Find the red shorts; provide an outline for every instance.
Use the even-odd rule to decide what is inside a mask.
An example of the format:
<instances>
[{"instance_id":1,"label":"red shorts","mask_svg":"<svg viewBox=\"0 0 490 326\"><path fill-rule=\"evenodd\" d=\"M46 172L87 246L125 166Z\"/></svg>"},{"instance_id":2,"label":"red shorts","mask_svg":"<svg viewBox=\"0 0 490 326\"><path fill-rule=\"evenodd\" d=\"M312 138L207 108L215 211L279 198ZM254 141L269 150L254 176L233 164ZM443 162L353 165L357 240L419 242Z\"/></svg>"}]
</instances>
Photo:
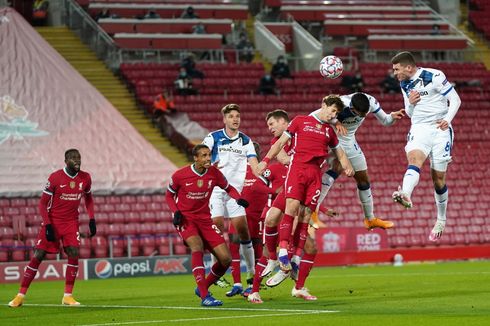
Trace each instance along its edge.
<instances>
[{"instance_id":1,"label":"red shorts","mask_svg":"<svg viewBox=\"0 0 490 326\"><path fill-rule=\"evenodd\" d=\"M262 239L265 217L264 218L260 217L259 218L250 216L251 215L247 215L247 223L249 231L250 236L253 240L253 238ZM231 234L235 234L237 233L232 223L230 223L228 233Z\"/></svg>"},{"instance_id":2,"label":"red shorts","mask_svg":"<svg viewBox=\"0 0 490 326\"><path fill-rule=\"evenodd\" d=\"M216 225L213 224L213 223L210 217L209 220L198 220L184 219L182 231L178 231L179 234L184 241L192 236L199 236L202 240L205 248L209 250L214 248L220 245L225 243L225 241L222 234Z\"/></svg>"},{"instance_id":3,"label":"red shorts","mask_svg":"<svg viewBox=\"0 0 490 326\"><path fill-rule=\"evenodd\" d=\"M52 224L55 234L57 241L53 242L47 241L46 236L44 224L39 231L37 243L35 248L43 250L49 253L58 253L60 246L60 240L63 247L80 247L80 235L78 231L79 224L78 221L72 221L74 222L59 224Z\"/></svg>"},{"instance_id":4,"label":"red shorts","mask_svg":"<svg viewBox=\"0 0 490 326\"><path fill-rule=\"evenodd\" d=\"M285 184L285 191L286 189L285 197L298 200L305 206L315 211L321 188L321 170L318 166L311 164L304 164L292 163L289 168Z\"/></svg>"},{"instance_id":5,"label":"red shorts","mask_svg":"<svg viewBox=\"0 0 490 326\"><path fill-rule=\"evenodd\" d=\"M281 191L276 197L273 202L272 205L272 207L279 209L280 211L284 213L285 212L286 200L285 194L284 191Z\"/></svg>"}]
</instances>

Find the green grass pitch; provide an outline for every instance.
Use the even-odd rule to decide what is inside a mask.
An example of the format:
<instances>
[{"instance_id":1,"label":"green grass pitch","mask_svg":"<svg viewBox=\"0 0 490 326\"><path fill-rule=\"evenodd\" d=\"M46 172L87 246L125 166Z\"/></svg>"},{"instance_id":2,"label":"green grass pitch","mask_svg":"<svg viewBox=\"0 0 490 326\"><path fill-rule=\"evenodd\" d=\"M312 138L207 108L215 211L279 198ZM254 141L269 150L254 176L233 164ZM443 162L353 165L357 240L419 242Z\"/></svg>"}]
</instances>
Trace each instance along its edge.
<instances>
[{"instance_id":1,"label":"green grass pitch","mask_svg":"<svg viewBox=\"0 0 490 326\"><path fill-rule=\"evenodd\" d=\"M84 305L79 307L64 307L60 305L63 289L63 282L33 282L24 306L17 309L9 308L7 304L17 292L19 284L0 284L0 325L160 325L175 324L198 325L340 325L409 325L413 326L430 325L490 325L490 261L410 264L401 267L394 267L389 265L375 266L324 268L314 268L306 285L319 299L313 303L291 297L292 280L287 280L276 288L260 291L265 304L257 305L248 303L243 297L226 298L224 290L213 285L211 289L215 297L224 300L224 306L215 308L200 307L200 301L193 293L195 285L192 275L77 281L75 288L75 297Z\"/></svg>"}]
</instances>

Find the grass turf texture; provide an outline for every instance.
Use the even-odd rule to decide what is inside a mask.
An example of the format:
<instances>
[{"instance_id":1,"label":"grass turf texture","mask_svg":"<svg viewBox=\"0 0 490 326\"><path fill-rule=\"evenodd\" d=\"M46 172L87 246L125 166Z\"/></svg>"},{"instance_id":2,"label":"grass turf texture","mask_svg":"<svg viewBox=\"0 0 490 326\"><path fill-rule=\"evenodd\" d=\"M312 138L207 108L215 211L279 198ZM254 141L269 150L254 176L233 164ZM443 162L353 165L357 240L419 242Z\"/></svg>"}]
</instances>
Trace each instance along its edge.
<instances>
[{"instance_id":1,"label":"grass turf texture","mask_svg":"<svg viewBox=\"0 0 490 326\"><path fill-rule=\"evenodd\" d=\"M250 304L241 296L227 298L224 293L228 290L212 286L211 290L215 297L224 301L223 307L205 308L200 306L200 301L193 293L195 285L192 275L81 281L76 281L74 297L85 306L77 307L64 307L60 306L63 290L63 282L33 282L23 307L14 309L5 305L15 296L19 284L1 284L0 325L155 325L164 324L213 325L229 323L235 326L255 324L262 325L387 325L490 325L490 261L427 264L411 264L401 267L385 266L371 266L336 268L314 268L306 285L318 297L318 301L310 302L291 297L292 281L287 280L276 288L260 291L265 304L260 305Z\"/></svg>"}]
</instances>

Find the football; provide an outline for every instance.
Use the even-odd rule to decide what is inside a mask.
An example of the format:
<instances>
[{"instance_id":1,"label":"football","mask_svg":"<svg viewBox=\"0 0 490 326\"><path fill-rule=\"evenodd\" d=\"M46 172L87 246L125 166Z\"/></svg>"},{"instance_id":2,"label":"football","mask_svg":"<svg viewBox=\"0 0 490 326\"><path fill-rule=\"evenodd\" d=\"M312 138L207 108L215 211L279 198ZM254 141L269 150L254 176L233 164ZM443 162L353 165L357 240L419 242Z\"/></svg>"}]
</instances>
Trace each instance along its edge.
<instances>
[{"instance_id":1,"label":"football","mask_svg":"<svg viewBox=\"0 0 490 326\"><path fill-rule=\"evenodd\" d=\"M320 63L319 70L321 75L326 78L334 79L338 77L342 74L343 70L343 64L340 58L337 57L332 55L330 55L323 58Z\"/></svg>"}]
</instances>

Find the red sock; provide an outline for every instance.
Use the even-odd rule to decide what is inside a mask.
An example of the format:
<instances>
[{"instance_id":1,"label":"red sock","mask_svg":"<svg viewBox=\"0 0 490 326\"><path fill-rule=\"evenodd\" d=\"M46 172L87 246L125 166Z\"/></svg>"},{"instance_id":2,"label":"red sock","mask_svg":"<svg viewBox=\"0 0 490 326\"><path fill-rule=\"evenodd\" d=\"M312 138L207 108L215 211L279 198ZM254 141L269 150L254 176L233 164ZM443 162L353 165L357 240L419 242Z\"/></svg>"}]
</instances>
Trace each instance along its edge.
<instances>
[{"instance_id":1,"label":"red sock","mask_svg":"<svg viewBox=\"0 0 490 326\"><path fill-rule=\"evenodd\" d=\"M267 257L263 256L261 256L256 266L255 270L255 274L253 279L252 292L252 293L257 292L259 292L260 288L260 284L263 278L262 279L261 275L267 264Z\"/></svg>"},{"instance_id":2,"label":"red sock","mask_svg":"<svg viewBox=\"0 0 490 326\"><path fill-rule=\"evenodd\" d=\"M304 254L301 260L298 277L298 281L296 283L296 289L300 289L304 287L305 281L309 274L313 266L315 257L316 257L316 253L312 254L304 253Z\"/></svg>"},{"instance_id":3,"label":"red sock","mask_svg":"<svg viewBox=\"0 0 490 326\"><path fill-rule=\"evenodd\" d=\"M284 214L283 218L280 224L279 234L280 248L288 249L287 248L287 244L289 241L293 225L294 217L290 215L286 214Z\"/></svg>"},{"instance_id":4,"label":"red sock","mask_svg":"<svg viewBox=\"0 0 490 326\"><path fill-rule=\"evenodd\" d=\"M294 235L294 239L293 241L296 248L296 250L295 254L299 256L301 256L307 237L308 233L308 223L298 223Z\"/></svg>"},{"instance_id":5,"label":"red sock","mask_svg":"<svg viewBox=\"0 0 490 326\"><path fill-rule=\"evenodd\" d=\"M30 261L28 265L26 266L24 274L21 282L21 286L19 292L20 293L25 295L32 281L37 273L39 265L42 262L35 257L33 257Z\"/></svg>"},{"instance_id":6,"label":"red sock","mask_svg":"<svg viewBox=\"0 0 490 326\"><path fill-rule=\"evenodd\" d=\"M265 241L267 249L269 253L269 258L273 260L277 260L277 256L278 236L278 228L277 226L271 227L266 226L265 229Z\"/></svg>"},{"instance_id":7,"label":"red sock","mask_svg":"<svg viewBox=\"0 0 490 326\"><path fill-rule=\"evenodd\" d=\"M231 273L233 278L233 282L236 283L241 283L240 258L240 244L236 243L230 241L229 246L229 247L231 254L232 259L231 266Z\"/></svg>"},{"instance_id":8,"label":"red sock","mask_svg":"<svg viewBox=\"0 0 490 326\"><path fill-rule=\"evenodd\" d=\"M292 240L289 244L287 249L288 253L288 257L290 260L295 253L296 251L296 249L295 245L293 241Z\"/></svg>"},{"instance_id":9,"label":"red sock","mask_svg":"<svg viewBox=\"0 0 490 326\"><path fill-rule=\"evenodd\" d=\"M194 276L197 286L200 292L201 299L207 298L206 297L208 293L208 289L205 284L205 272L203 260L203 252L192 252L191 255L191 262L192 272Z\"/></svg>"},{"instance_id":10,"label":"red sock","mask_svg":"<svg viewBox=\"0 0 490 326\"><path fill-rule=\"evenodd\" d=\"M78 271L78 257L74 258L69 257L67 266L66 270L65 281L65 293L72 294L75 281Z\"/></svg>"},{"instance_id":11,"label":"red sock","mask_svg":"<svg viewBox=\"0 0 490 326\"><path fill-rule=\"evenodd\" d=\"M215 282L224 275L228 268L228 266L223 266L218 262L216 262L211 268L211 270L205 280L205 284L206 288L209 288Z\"/></svg>"},{"instance_id":12,"label":"red sock","mask_svg":"<svg viewBox=\"0 0 490 326\"><path fill-rule=\"evenodd\" d=\"M258 260L259 262L259 257L262 257L263 253L263 244L259 241L255 242L253 242L254 244L254 255L256 259L255 263L257 264Z\"/></svg>"}]
</instances>

